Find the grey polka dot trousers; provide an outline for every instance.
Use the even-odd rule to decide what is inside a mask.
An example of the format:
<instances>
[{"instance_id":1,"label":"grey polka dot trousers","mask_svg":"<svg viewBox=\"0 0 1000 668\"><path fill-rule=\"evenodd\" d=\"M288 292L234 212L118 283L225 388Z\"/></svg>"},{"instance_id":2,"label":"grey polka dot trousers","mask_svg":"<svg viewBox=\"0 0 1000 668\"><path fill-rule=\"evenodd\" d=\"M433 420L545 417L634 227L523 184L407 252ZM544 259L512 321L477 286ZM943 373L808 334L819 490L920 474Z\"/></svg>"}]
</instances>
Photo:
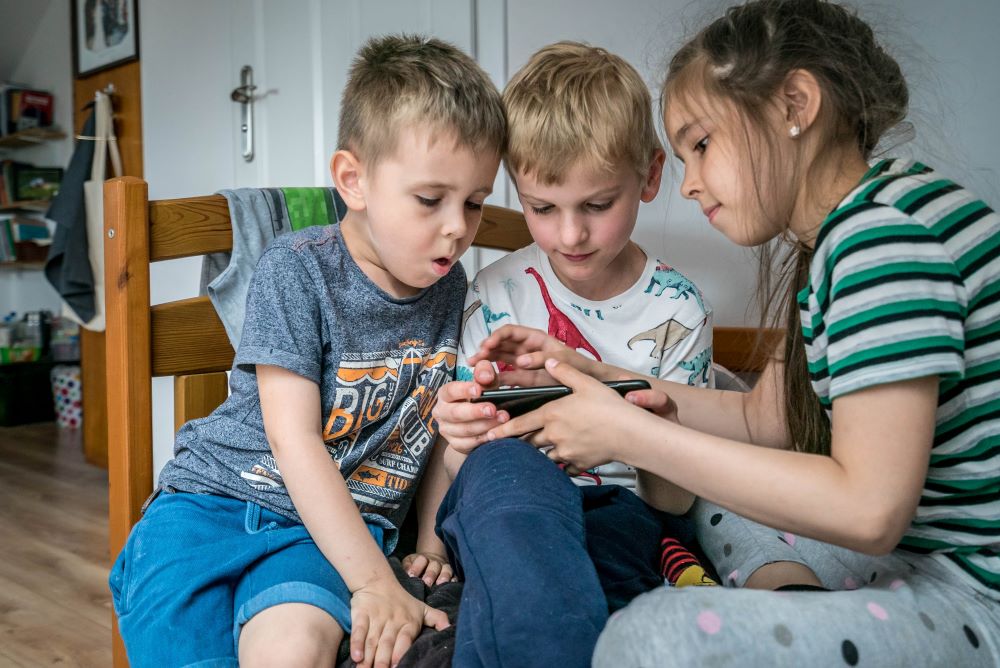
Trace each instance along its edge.
<instances>
[{"instance_id":1,"label":"grey polka dot trousers","mask_svg":"<svg viewBox=\"0 0 1000 668\"><path fill-rule=\"evenodd\" d=\"M872 667L1000 667L1000 604L972 583L968 577L935 558L898 551L884 557L869 556L756 524L702 500L693 509L700 542L727 587L664 588L645 594L611 617L597 644L592 665L598 668L653 667L859 666ZM739 589L759 566L778 561L799 562L811 568L829 592L769 591Z\"/></svg>"}]
</instances>

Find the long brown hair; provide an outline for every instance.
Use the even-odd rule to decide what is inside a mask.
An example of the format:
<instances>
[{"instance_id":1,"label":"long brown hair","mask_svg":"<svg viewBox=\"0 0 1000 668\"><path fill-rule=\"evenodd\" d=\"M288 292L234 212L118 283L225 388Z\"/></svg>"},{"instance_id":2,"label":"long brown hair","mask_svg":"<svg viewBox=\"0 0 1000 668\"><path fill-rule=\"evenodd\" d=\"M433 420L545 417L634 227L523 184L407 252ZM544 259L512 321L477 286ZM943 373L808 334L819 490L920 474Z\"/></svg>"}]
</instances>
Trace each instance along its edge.
<instances>
[{"instance_id":1,"label":"long brown hair","mask_svg":"<svg viewBox=\"0 0 1000 668\"><path fill-rule=\"evenodd\" d=\"M775 154L773 132L766 119L766 109L792 70L808 70L820 84L823 102L815 127L822 148L818 154L831 161L847 147L869 160L879 142L906 117L909 92L898 63L877 43L871 27L844 6L821 0L756 0L732 7L685 44L671 59L660 100L662 111L672 100L699 97L726 105L741 118L750 174L760 203L777 200L761 185L784 182L801 183L820 165L780 164L767 158ZM786 201L771 209L768 221L779 238L758 248L759 262L757 297L761 327L784 327L786 331L784 350L771 352L784 363L784 409L787 431L794 450L829 454L831 436L829 420L811 386L796 294L807 282L812 249L794 240L787 231L794 201ZM770 180L760 178L766 170Z\"/></svg>"}]
</instances>

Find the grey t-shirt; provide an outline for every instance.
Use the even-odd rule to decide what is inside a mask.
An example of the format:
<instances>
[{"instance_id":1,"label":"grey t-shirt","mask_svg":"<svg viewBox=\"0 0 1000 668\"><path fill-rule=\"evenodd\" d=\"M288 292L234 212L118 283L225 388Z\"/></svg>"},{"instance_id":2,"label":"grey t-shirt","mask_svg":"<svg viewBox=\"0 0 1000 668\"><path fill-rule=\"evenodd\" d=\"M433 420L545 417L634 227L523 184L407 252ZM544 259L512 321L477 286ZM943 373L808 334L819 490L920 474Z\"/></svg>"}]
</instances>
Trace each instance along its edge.
<instances>
[{"instance_id":1,"label":"grey t-shirt","mask_svg":"<svg viewBox=\"0 0 1000 668\"><path fill-rule=\"evenodd\" d=\"M399 528L435 441L437 425L430 414L438 388L453 377L466 280L464 269L457 263L443 279L412 298L394 299L375 285L359 268L345 246L339 225L310 228L275 239L260 259L251 282L242 337L230 376L230 397L208 417L186 423L177 434L174 458L161 471L159 487L168 490L218 494L249 501L300 522L265 436L255 370L257 363L280 366L319 384L323 414L318 416L327 450L339 467L364 518L390 530Z\"/></svg>"}]
</instances>

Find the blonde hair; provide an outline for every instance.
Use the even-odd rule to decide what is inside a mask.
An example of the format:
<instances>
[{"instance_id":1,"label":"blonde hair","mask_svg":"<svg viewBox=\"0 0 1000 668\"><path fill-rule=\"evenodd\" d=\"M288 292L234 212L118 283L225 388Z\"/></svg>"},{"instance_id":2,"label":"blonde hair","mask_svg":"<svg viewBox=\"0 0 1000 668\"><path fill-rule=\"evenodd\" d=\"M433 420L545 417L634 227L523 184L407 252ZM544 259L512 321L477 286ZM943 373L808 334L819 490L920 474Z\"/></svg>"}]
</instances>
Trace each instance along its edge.
<instances>
[{"instance_id":1,"label":"blonde hair","mask_svg":"<svg viewBox=\"0 0 1000 668\"><path fill-rule=\"evenodd\" d=\"M371 167L395 150L399 130L408 124L423 123L438 131L453 134L460 145L501 155L506 147L506 120L499 92L486 74L473 59L451 44L434 38L401 34L370 38L359 50L351 66L341 102L338 141L338 150L350 150Z\"/></svg>"},{"instance_id":2,"label":"blonde hair","mask_svg":"<svg viewBox=\"0 0 1000 668\"><path fill-rule=\"evenodd\" d=\"M560 183L569 169L581 160L597 171L612 171L626 165L644 177L656 150L663 148L656 133L649 90L637 71L623 59L600 48L577 42L563 41L541 48L511 79L503 93L509 124L509 138L505 164L510 174L531 173L543 184Z\"/></svg>"}]
</instances>

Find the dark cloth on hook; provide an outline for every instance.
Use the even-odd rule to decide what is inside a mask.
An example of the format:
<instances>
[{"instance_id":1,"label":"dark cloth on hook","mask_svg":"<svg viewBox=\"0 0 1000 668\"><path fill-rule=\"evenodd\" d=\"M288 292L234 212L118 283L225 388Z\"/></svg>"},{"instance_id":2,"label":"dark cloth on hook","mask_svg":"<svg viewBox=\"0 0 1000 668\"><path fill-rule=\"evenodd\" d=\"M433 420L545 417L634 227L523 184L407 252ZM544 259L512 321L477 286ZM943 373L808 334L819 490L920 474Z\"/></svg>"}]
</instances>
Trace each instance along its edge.
<instances>
[{"instance_id":1,"label":"dark cloth on hook","mask_svg":"<svg viewBox=\"0 0 1000 668\"><path fill-rule=\"evenodd\" d=\"M58 193L45 216L56 224L56 230L44 269L47 279L62 298L83 322L89 322L95 315L94 279L88 252L86 208L84 198L84 183L90 178L95 149L95 141L82 140L77 143L69 165L64 174ZM81 132L84 137L93 137L95 133L95 115L92 110Z\"/></svg>"}]
</instances>

